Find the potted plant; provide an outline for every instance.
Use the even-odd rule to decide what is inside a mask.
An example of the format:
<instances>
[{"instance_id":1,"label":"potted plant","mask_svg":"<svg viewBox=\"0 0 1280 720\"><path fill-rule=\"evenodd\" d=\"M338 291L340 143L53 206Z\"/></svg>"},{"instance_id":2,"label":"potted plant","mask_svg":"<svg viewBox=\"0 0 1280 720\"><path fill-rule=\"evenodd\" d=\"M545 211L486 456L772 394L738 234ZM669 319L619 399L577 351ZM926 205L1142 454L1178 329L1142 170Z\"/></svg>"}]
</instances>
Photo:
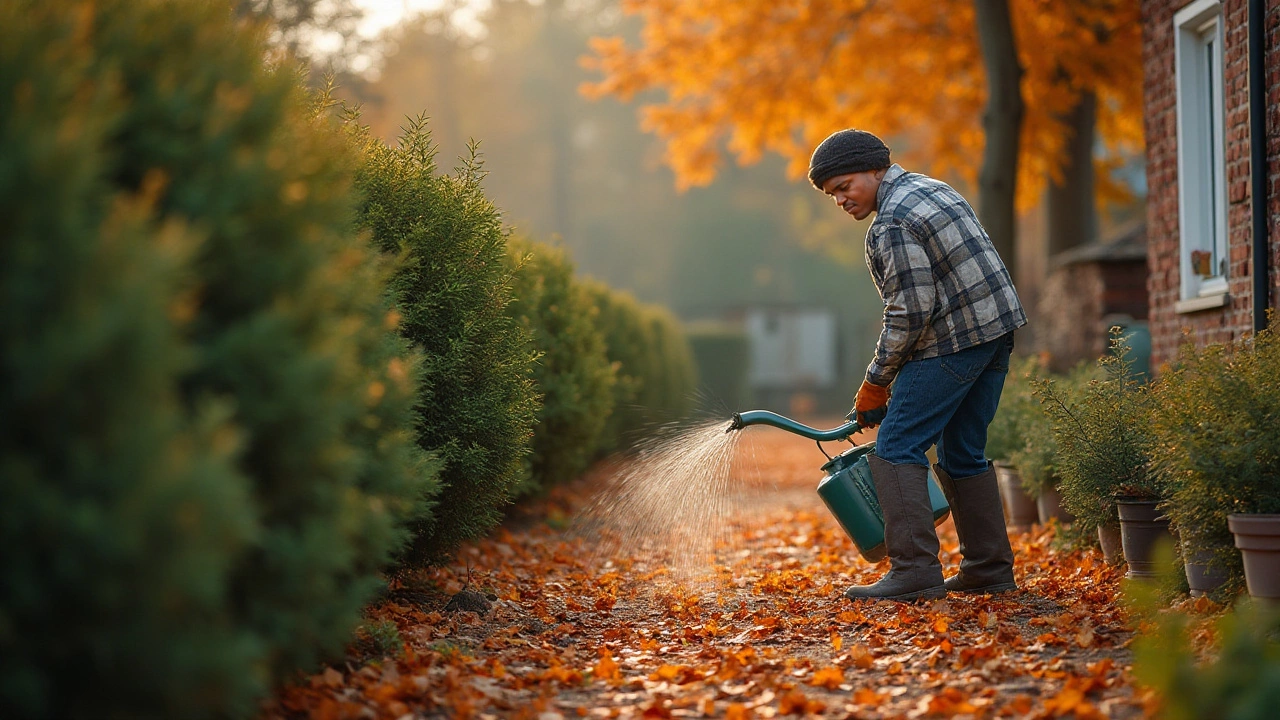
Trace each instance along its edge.
<instances>
[{"instance_id":1,"label":"potted plant","mask_svg":"<svg viewBox=\"0 0 1280 720\"><path fill-rule=\"evenodd\" d=\"M1019 472L1024 489L1036 502L1039 522L1045 523L1055 518L1062 522L1069 522L1061 505L1058 490L1055 464L1057 456L1057 444L1046 416L1038 405L1034 412L1027 415L1023 425L1024 445L1012 454L1012 460Z\"/></svg>"},{"instance_id":2,"label":"potted plant","mask_svg":"<svg viewBox=\"0 0 1280 720\"><path fill-rule=\"evenodd\" d=\"M1157 441L1152 462L1170 485L1168 512L1181 538L1184 559L1201 560L1227 575L1226 591L1239 591L1242 579L1251 596L1280 601L1280 379L1280 342L1274 322L1269 329L1230 345L1213 345L1201 350L1184 343L1173 367L1163 374L1156 389L1159 408L1152 426Z\"/></svg>"},{"instance_id":3,"label":"potted plant","mask_svg":"<svg viewBox=\"0 0 1280 720\"><path fill-rule=\"evenodd\" d=\"M1074 517L1062 502L1057 467L1060 452L1050 418L1036 394L1036 385L1049 376L1037 376L1030 378L1027 393L1032 410L1021 417L1024 446L1013 454L1014 463L1019 467L1024 486L1036 501L1040 522L1046 523L1053 519L1065 524L1073 522ZM1055 382L1065 383L1073 387L1087 380L1093 366L1087 363L1082 363L1066 376L1059 376Z\"/></svg>"},{"instance_id":4,"label":"potted plant","mask_svg":"<svg viewBox=\"0 0 1280 720\"><path fill-rule=\"evenodd\" d=\"M1106 555L1109 530L1119 525L1121 546L1129 567L1128 576L1148 578L1157 575L1151 552L1161 539L1171 539L1168 520L1156 507L1163 498L1163 487L1157 474L1150 471L1152 397L1146 385L1136 380L1128 347L1118 328L1111 329L1111 352L1091 367L1080 368L1069 382L1056 382L1048 378L1036 381L1035 394L1042 404L1058 448L1057 468L1064 504L1086 532L1097 532Z\"/></svg>"},{"instance_id":5,"label":"potted plant","mask_svg":"<svg viewBox=\"0 0 1280 720\"><path fill-rule=\"evenodd\" d=\"M1027 444L1024 429L1028 416L1040 411L1031 393L1030 379L1038 372L1039 363L1035 355L1011 359L997 412L988 428L986 454L994 464L1007 526L1018 528L1031 527L1037 520L1038 516L1035 498L1024 487L1021 476L1013 461L1013 455Z\"/></svg>"}]
</instances>

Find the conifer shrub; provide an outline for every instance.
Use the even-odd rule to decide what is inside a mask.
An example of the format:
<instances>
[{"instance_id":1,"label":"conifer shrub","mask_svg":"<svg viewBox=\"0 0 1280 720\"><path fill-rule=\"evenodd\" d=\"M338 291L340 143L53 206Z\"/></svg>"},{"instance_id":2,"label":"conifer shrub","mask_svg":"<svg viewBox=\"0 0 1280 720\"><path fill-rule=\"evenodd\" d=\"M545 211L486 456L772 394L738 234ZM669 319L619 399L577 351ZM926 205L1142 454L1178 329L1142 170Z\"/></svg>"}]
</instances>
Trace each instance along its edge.
<instances>
[{"instance_id":1,"label":"conifer shrub","mask_svg":"<svg viewBox=\"0 0 1280 720\"><path fill-rule=\"evenodd\" d=\"M1169 608L1166 588L1183 579L1182 564L1172 564L1172 554L1166 552L1160 582L1127 585L1125 601L1143 632L1134 641L1133 677L1143 686L1155 692L1154 716L1176 720L1199 720L1203 718L1230 718L1234 720L1270 720L1280 702L1280 608L1245 598L1215 618L1198 616L1188 608Z\"/></svg>"},{"instance_id":2,"label":"conifer shrub","mask_svg":"<svg viewBox=\"0 0 1280 720\"><path fill-rule=\"evenodd\" d=\"M534 429L529 475L518 491L524 495L578 477L594 456L613 405L614 368L607 357L604 338L595 320L597 311L588 292L574 277L574 267L565 249L513 236L508 243L510 261L514 270L514 299L509 308L512 317L528 332L537 355L532 376L542 400Z\"/></svg>"},{"instance_id":3,"label":"conifer shrub","mask_svg":"<svg viewBox=\"0 0 1280 720\"><path fill-rule=\"evenodd\" d=\"M1227 571L1227 592L1244 588L1243 563L1226 519L1232 513L1280 513L1280 374L1280 340L1274 318L1269 329L1236 343L1197 348L1189 342L1182 346L1173 366L1160 376L1154 388L1159 410L1153 416L1153 468L1170 487L1164 509L1178 533L1183 551Z\"/></svg>"},{"instance_id":4,"label":"conifer shrub","mask_svg":"<svg viewBox=\"0 0 1280 720\"><path fill-rule=\"evenodd\" d=\"M0 5L0 97L13 100L0 119L0 303L0 345L0 519L0 706L20 717L246 717L268 686L346 644L389 559L431 490L432 469L412 438L418 361L389 327L381 267L351 232L350 163L340 131L317 120L293 70L264 68L265 44L217 4L166 0L107 0L51 3L18 0Z\"/></svg>"},{"instance_id":5,"label":"conifer shrub","mask_svg":"<svg viewBox=\"0 0 1280 720\"><path fill-rule=\"evenodd\" d=\"M1011 359L996 414L988 428L985 452L987 457L995 461L1011 462L1014 453L1022 449L1026 443L1025 429L1033 413L1041 414L1040 406L1032 392L1032 382L1041 372L1039 361L1036 356L1015 357Z\"/></svg>"},{"instance_id":6,"label":"conifer shrub","mask_svg":"<svg viewBox=\"0 0 1280 720\"><path fill-rule=\"evenodd\" d=\"M507 260L507 238L498 211L482 190L483 171L475 151L451 174L436 173L435 152L424 117L411 121L394 147L375 139L353 111L346 120L350 137L365 157L357 181L363 196L358 219L376 247L399 263L390 283L402 335L424 354L424 374L419 401L418 443L442 461L440 492L433 517L415 525L415 539L402 559L411 564L439 561L465 540L483 535L496 525L523 477L539 401L532 377L534 354L529 334L507 311L512 299L513 272Z\"/></svg>"},{"instance_id":7,"label":"conifer shrub","mask_svg":"<svg viewBox=\"0 0 1280 720\"><path fill-rule=\"evenodd\" d=\"M604 340L606 356L614 372L613 409L605 424L597 450L601 454L628 447L641 427L645 426L647 411L638 404L646 376L652 373L648 349L652 344L650 327L645 323L642 306L632 295L611 288L598 280L583 280L583 286L596 310L594 318Z\"/></svg>"},{"instance_id":8,"label":"conifer shrub","mask_svg":"<svg viewBox=\"0 0 1280 720\"><path fill-rule=\"evenodd\" d=\"M605 339L607 358L615 366L614 408L599 446L601 452L628 450L658 426L686 418L692 406L697 382L697 372L688 340L681 325L671 312L661 307L640 303L629 293L613 289L597 281L585 280L584 284L598 311L595 317Z\"/></svg>"},{"instance_id":9,"label":"conifer shrub","mask_svg":"<svg viewBox=\"0 0 1280 720\"><path fill-rule=\"evenodd\" d=\"M1037 395L1036 384L1051 381L1054 387L1069 396L1074 397L1084 385L1097 376L1099 367L1095 364L1082 362L1065 375L1034 374L1028 378L1028 389L1034 409L1020 416L1022 445L1011 453L1010 460L1018 469L1024 488L1034 497L1039 498L1046 490L1058 487L1062 452L1053 425L1053 418L1047 410L1043 393Z\"/></svg>"},{"instance_id":10,"label":"conifer shrub","mask_svg":"<svg viewBox=\"0 0 1280 720\"><path fill-rule=\"evenodd\" d=\"M652 373L641 394L640 402L645 406L656 409L659 421L677 421L685 418L693 407L698 380L697 369L689 342L681 323L671 311L661 306L651 305L646 308L646 321L651 329L653 344L650 350L653 356L651 361Z\"/></svg>"},{"instance_id":11,"label":"conifer shrub","mask_svg":"<svg viewBox=\"0 0 1280 720\"><path fill-rule=\"evenodd\" d=\"M1154 407L1151 394L1134 373L1127 343L1115 327L1111 337L1113 351L1098 360L1094 378L1073 384L1046 377L1034 381L1034 392L1048 418L1057 449L1056 467L1064 506L1073 514L1084 532L1094 532L1098 527L1118 524L1116 497L1163 500L1164 485L1149 467L1153 441L1151 430Z\"/></svg>"}]
</instances>

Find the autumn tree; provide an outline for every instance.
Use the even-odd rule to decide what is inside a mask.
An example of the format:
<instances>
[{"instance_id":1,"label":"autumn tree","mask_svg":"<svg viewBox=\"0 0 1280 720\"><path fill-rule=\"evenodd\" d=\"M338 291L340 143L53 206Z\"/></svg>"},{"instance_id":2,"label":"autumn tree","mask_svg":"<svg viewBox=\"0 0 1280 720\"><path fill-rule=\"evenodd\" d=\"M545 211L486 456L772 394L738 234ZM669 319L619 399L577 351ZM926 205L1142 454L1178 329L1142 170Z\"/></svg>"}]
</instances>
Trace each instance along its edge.
<instances>
[{"instance_id":1,"label":"autumn tree","mask_svg":"<svg viewBox=\"0 0 1280 720\"><path fill-rule=\"evenodd\" d=\"M1098 162L1109 167L1141 144L1140 12L1136 0L1084 0L1064 4L1039 0L1008 0L1008 35L1001 38L1000 2L944 3L915 0L881 3L871 0L737 0L623 0L623 10L642 19L639 43L633 46L620 37L597 37L584 63L602 76L582 89L591 96L613 95L625 101L649 90L665 91L665 97L641 108L641 125L665 141L667 159L681 188L710 183L727 152L746 165L773 151L787 158L791 174L802 176L812 148L831 131L853 125L893 138L905 163L971 185L977 178L976 158L1009 137L998 127L981 125L991 74L1019 88L1016 99L1022 106L1016 149L987 159L1016 174L1017 203L1023 209L1032 205L1049 178L1060 178L1072 132L1071 113L1085 96L1096 98L1096 127L1106 146ZM1012 237L995 238L1010 261Z\"/></svg>"}]
</instances>

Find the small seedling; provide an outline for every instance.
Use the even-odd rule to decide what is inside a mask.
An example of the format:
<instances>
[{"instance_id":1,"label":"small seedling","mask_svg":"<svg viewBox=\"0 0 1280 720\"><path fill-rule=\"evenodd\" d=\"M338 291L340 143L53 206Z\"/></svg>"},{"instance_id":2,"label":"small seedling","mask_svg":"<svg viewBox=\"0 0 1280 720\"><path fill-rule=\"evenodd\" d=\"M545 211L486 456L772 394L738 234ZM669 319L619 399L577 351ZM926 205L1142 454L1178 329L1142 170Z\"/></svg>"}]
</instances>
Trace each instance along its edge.
<instances>
[{"instance_id":1,"label":"small seedling","mask_svg":"<svg viewBox=\"0 0 1280 720\"><path fill-rule=\"evenodd\" d=\"M397 656L403 651L404 641L395 623L390 621L379 621L362 626L363 630L380 654Z\"/></svg>"}]
</instances>

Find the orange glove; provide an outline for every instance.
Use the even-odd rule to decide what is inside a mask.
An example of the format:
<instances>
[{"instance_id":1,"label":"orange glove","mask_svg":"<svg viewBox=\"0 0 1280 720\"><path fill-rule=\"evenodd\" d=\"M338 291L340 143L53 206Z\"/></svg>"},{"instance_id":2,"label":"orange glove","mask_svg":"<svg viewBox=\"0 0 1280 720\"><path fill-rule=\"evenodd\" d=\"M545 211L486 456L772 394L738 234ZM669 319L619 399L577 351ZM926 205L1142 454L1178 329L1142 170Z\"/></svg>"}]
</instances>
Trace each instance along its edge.
<instances>
[{"instance_id":1,"label":"orange glove","mask_svg":"<svg viewBox=\"0 0 1280 720\"><path fill-rule=\"evenodd\" d=\"M875 427L883 420L887 412L887 405L889 397L889 388L872 384L864 379L855 399L854 414L859 425L865 428Z\"/></svg>"}]
</instances>

